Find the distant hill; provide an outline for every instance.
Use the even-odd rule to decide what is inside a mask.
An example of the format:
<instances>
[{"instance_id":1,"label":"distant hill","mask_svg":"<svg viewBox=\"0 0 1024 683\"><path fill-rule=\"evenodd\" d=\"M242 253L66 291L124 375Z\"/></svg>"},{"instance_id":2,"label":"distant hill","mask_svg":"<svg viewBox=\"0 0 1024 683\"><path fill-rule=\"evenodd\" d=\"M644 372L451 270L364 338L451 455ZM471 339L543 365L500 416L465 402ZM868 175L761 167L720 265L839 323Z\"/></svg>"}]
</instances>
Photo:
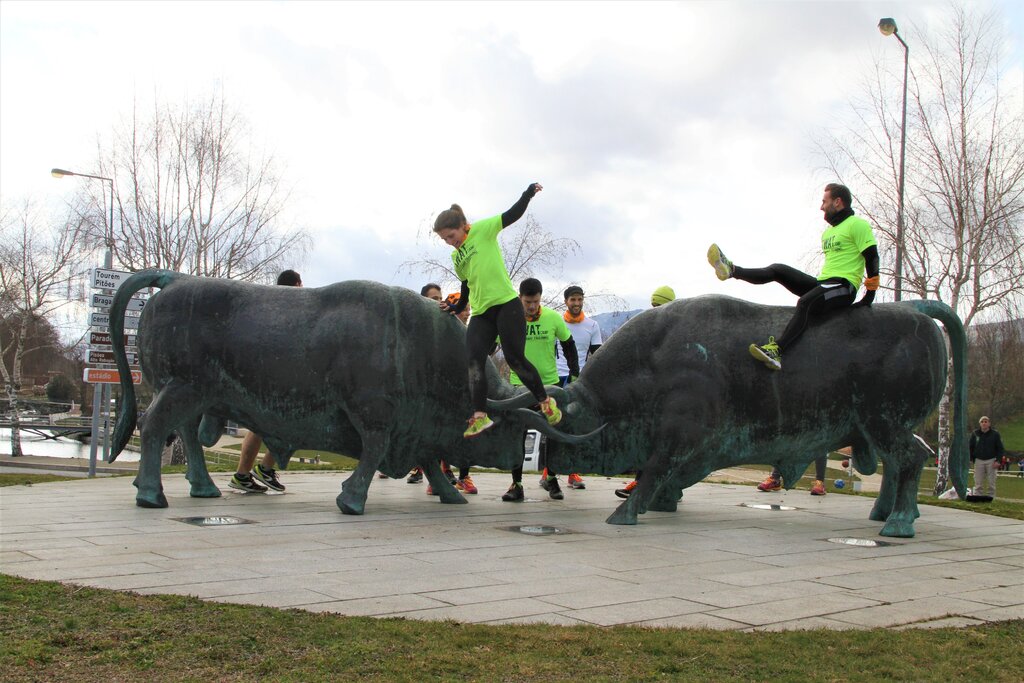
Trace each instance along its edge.
<instances>
[{"instance_id":1,"label":"distant hill","mask_svg":"<svg viewBox=\"0 0 1024 683\"><path fill-rule=\"evenodd\" d=\"M597 314L591 317L600 325L602 336L605 341L617 330L630 319L647 309L635 309L637 310L625 311L609 312Z\"/></svg>"}]
</instances>

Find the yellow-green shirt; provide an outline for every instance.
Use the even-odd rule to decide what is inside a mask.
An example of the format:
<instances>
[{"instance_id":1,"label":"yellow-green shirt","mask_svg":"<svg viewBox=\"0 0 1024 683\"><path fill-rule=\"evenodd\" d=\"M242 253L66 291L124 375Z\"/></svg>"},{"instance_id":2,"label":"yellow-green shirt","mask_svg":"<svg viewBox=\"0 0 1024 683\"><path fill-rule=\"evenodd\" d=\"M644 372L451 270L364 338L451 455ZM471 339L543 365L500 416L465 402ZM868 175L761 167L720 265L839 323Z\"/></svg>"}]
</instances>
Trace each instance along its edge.
<instances>
[{"instance_id":1,"label":"yellow-green shirt","mask_svg":"<svg viewBox=\"0 0 1024 683\"><path fill-rule=\"evenodd\" d=\"M829 226L822 234L822 248L825 258L825 263L817 279L823 280L835 277L842 277L848 280L855 289L860 287L865 271L865 261L862 252L869 247L877 244L869 222L858 216L851 216L835 226Z\"/></svg>"},{"instance_id":2,"label":"yellow-green shirt","mask_svg":"<svg viewBox=\"0 0 1024 683\"><path fill-rule=\"evenodd\" d=\"M570 338L571 334L562 316L554 310L541 306L540 313L537 321L526 321L527 331L525 349L525 356L536 369L544 385L558 385L559 378L556 364L555 349L556 340L564 341ZM523 383L514 371L510 377L510 382L515 385L522 385Z\"/></svg>"},{"instance_id":3,"label":"yellow-green shirt","mask_svg":"<svg viewBox=\"0 0 1024 683\"><path fill-rule=\"evenodd\" d=\"M480 315L491 307L505 303L518 296L511 282L497 237L502 227L502 217L499 215L471 224L466 240L452 255L452 260L456 274L461 281L467 281L470 291L470 305L474 315Z\"/></svg>"}]
</instances>

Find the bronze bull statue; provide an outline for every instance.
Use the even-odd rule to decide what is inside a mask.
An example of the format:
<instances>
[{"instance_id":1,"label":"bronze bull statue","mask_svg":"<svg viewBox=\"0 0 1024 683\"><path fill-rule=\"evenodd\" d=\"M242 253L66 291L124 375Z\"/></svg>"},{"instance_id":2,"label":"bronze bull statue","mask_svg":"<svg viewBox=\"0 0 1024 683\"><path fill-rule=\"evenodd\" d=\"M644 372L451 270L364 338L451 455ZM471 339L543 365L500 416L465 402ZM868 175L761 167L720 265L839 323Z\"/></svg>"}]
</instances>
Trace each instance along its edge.
<instances>
[{"instance_id":1,"label":"bronze bull statue","mask_svg":"<svg viewBox=\"0 0 1024 683\"><path fill-rule=\"evenodd\" d=\"M410 291L373 282L350 281L319 288L274 287L229 280L200 278L162 270L147 270L132 275L117 291L111 310L110 329L123 392L114 435L113 458L122 450L136 426L136 401L123 344L123 316L129 297L144 287L159 287L141 314L137 346L143 375L157 393L140 426L142 442L136 501L141 507L167 507L160 480L160 450L167 436L176 431L184 442L192 497L220 496L206 469L202 446L217 440L225 420L234 420L260 434L282 468L297 449L321 449L356 457L360 462L336 499L340 509L347 514L363 514L368 487L377 469L397 478L420 464L443 503L467 502L441 473L437 463L442 458L452 465L480 465L510 469L522 462L524 425L546 423L536 414L508 417L476 440L463 439L464 419L470 412L464 326L432 302ZM495 399L512 397L516 392L489 363L489 389Z\"/></svg>"},{"instance_id":2,"label":"bronze bull statue","mask_svg":"<svg viewBox=\"0 0 1024 683\"><path fill-rule=\"evenodd\" d=\"M885 522L881 535L913 537L918 483L929 450L911 431L939 404L947 379L947 351L942 332L931 318L942 321L950 338L955 370L953 403L956 426L950 461L951 479L963 498L967 481L965 369L966 335L953 309L937 301L911 301L838 311L813 321L781 372L772 372L750 359L746 346L769 330L783 328L792 314L792 308L759 305L724 296L710 295L679 301L643 312L617 331L587 364L577 382L554 394L566 413L559 430L586 431L608 424L594 440L574 444L551 442L547 456L557 470L615 473L641 467L643 474L636 489L607 520L615 524L636 524L638 514L649 510L675 510L682 490L721 468L753 463L778 465L788 486L799 478L810 462L825 453L852 444L856 468L865 475L875 472L878 458L884 463L883 484L869 518Z\"/></svg>"}]
</instances>

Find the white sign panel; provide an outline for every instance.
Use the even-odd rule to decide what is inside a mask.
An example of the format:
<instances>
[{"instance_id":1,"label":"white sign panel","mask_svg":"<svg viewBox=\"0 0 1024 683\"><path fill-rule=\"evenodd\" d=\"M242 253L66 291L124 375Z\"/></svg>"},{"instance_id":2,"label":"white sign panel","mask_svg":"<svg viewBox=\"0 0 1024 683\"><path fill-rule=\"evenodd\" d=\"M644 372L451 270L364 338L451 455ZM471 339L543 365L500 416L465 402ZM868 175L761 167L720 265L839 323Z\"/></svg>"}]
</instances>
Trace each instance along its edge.
<instances>
[{"instance_id":1,"label":"white sign panel","mask_svg":"<svg viewBox=\"0 0 1024 683\"><path fill-rule=\"evenodd\" d=\"M91 295L91 305L96 308L100 308L105 312L109 310L113 303L113 295L95 293ZM134 297L129 300L126 310L130 312L139 312L143 310L146 302L144 299Z\"/></svg>"},{"instance_id":2,"label":"white sign panel","mask_svg":"<svg viewBox=\"0 0 1024 683\"><path fill-rule=\"evenodd\" d=\"M90 286L95 289L100 289L117 290L124 281L134 273L99 268L95 268L90 273Z\"/></svg>"},{"instance_id":3,"label":"white sign panel","mask_svg":"<svg viewBox=\"0 0 1024 683\"><path fill-rule=\"evenodd\" d=\"M94 312L90 314L90 327L108 329L110 317L107 313L100 313ZM138 330L140 317L134 316L126 315L124 319L124 328Z\"/></svg>"}]
</instances>

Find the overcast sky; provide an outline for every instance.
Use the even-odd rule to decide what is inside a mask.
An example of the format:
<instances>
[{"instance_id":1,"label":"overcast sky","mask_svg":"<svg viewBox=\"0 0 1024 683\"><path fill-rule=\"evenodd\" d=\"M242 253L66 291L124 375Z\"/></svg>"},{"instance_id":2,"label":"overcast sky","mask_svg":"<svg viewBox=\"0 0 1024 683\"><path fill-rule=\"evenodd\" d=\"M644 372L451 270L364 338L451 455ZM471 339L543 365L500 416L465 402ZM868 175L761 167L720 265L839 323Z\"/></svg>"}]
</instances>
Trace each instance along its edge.
<instances>
[{"instance_id":1,"label":"overcast sky","mask_svg":"<svg viewBox=\"0 0 1024 683\"><path fill-rule=\"evenodd\" d=\"M502 212L535 180L545 185L530 211L551 233L579 240L583 252L546 281L549 289L579 282L588 292L615 291L632 308L647 307L652 289L668 283L680 297L719 292L767 303L794 304L782 287L719 283L704 259L707 245L716 240L730 257L745 266L784 262L808 268L823 225L819 208L822 186L830 181L813 144L861 93L859 82L877 57L902 67L903 48L875 28L880 17L893 16L912 50L915 26L926 27L949 9L947 2L574 2L560 3L310 2L27 2L4 0L0 4L0 194L6 203L26 197L57 204L76 190L76 180L50 178L51 166L94 173L97 145L139 100L205 97L221 86L228 101L246 117L256 144L276 156L294 195L285 219L310 231L315 247L298 269L308 287L349 279L369 279L418 289L425 277L398 272L400 263L426 253L447 257L448 247L423 232L437 212L458 201L473 221ZM1014 84L1021 84L1022 2L983 0L974 5L997 8L1006 22Z\"/></svg>"}]
</instances>

